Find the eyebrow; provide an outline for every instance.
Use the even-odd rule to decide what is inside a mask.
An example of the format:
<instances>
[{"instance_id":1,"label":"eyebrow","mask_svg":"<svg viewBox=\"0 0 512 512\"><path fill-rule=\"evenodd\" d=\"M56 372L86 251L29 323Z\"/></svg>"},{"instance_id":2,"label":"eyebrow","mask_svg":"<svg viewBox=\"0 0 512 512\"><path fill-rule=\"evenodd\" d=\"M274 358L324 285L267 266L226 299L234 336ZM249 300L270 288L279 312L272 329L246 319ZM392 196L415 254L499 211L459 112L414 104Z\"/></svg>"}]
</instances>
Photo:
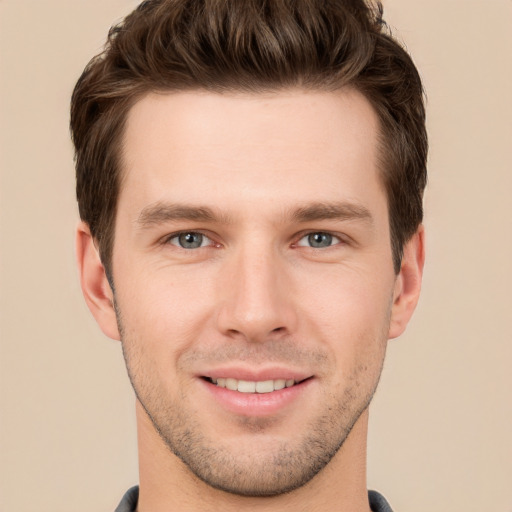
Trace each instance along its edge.
<instances>
[{"instance_id":1,"label":"eyebrow","mask_svg":"<svg viewBox=\"0 0 512 512\"><path fill-rule=\"evenodd\" d=\"M167 222L178 220L185 220L203 222L211 222L220 221L219 216L215 214L211 208L203 206L192 206L176 204L171 204L158 202L143 208L138 217L137 224L143 228ZM222 219L227 221L228 219L223 216Z\"/></svg>"},{"instance_id":2,"label":"eyebrow","mask_svg":"<svg viewBox=\"0 0 512 512\"><path fill-rule=\"evenodd\" d=\"M227 215L216 214L210 207L157 202L142 209L136 221L141 228L145 228L164 223L180 220L214 223L214 222L231 223L231 218ZM305 205L289 212L287 216L295 222L304 223L325 220L360 220L373 226L373 217L367 208L358 204L347 202L319 202Z\"/></svg>"},{"instance_id":3,"label":"eyebrow","mask_svg":"<svg viewBox=\"0 0 512 512\"><path fill-rule=\"evenodd\" d=\"M360 220L373 226L373 217L370 211L365 207L361 205L349 202L336 202L334 203L313 203L299 208L292 213L293 220L303 223L307 222L323 220Z\"/></svg>"}]
</instances>

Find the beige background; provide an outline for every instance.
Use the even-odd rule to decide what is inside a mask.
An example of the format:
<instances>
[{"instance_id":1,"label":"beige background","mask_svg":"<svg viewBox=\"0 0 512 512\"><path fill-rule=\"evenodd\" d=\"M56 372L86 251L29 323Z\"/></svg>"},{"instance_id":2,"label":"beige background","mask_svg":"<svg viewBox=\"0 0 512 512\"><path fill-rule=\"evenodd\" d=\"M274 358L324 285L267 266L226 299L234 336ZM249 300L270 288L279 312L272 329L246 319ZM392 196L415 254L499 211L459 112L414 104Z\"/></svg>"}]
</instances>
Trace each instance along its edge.
<instances>
[{"instance_id":1,"label":"beige background","mask_svg":"<svg viewBox=\"0 0 512 512\"><path fill-rule=\"evenodd\" d=\"M512 148L512 2L508 0L386 0L387 20L412 53L421 70L429 96L430 182L426 202L428 253L422 301L406 335L391 343L384 375L372 410L369 446L369 485L383 491L397 511L512 512L512 338L510 332L512 313L512 169L510 155ZM118 343L103 338L81 299L74 262L73 233L76 221L72 151L68 136L68 101L74 83L89 58L100 49L110 23L135 7L136 0L0 0L1 88L1 194L0 511L5 512L112 511L124 490L137 481L137 466L133 396L126 377Z\"/></svg>"}]
</instances>

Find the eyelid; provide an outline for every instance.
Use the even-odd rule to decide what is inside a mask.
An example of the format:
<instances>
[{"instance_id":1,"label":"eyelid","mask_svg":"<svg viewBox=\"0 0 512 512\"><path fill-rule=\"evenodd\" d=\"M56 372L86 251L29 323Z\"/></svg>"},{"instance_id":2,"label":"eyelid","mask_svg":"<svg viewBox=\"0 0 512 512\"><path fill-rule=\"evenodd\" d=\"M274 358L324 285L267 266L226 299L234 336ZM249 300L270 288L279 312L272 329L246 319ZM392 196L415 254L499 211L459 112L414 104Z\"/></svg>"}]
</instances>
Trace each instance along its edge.
<instances>
[{"instance_id":1,"label":"eyelid","mask_svg":"<svg viewBox=\"0 0 512 512\"><path fill-rule=\"evenodd\" d=\"M185 249L176 244L172 244L171 240L176 238L184 234L190 234L195 233L200 234L210 242L206 246L202 246L198 248L213 247L219 247L223 244L215 241L214 236L205 230L199 229L183 229L166 235L161 238L159 242L160 244L165 245L169 244L181 249ZM299 242L303 239L312 234L318 233L327 234L338 240L330 246L323 248L326 249L336 246L340 244L351 244L351 238L347 235L340 233L327 230L313 230L301 231L299 234L294 237L295 241L292 243L292 247L308 247L312 249L317 249L306 245L299 245Z\"/></svg>"},{"instance_id":2,"label":"eyelid","mask_svg":"<svg viewBox=\"0 0 512 512\"><path fill-rule=\"evenodd\" d=\"M296 241L291 245L294 247L304 247L317 250L324 249L328 249L336 246L342 244L347 244L350 242L349 237L340 233L335 232L327 230L320 230L309 230L299 233L295 238ZM316 248L306 244L300 244L299 242L305 238L313 234L325 234L330 235L333 239L332 245L322 248ZM336 239L337 241L333 240Z\"/></svg>"},{"instance_id":3,"label":"eyelid","mask_svg":"<svg viewBox=\"0 0 512 512\"><path fill-rule=\"evenodd\" d=\"M185 229L171 233L166 235L159 240L162 245L172 245L177 248L189 251L192 250L203 249L201 248L220 246L220 244L213 239L213 237L203 230L199 229ZM201 235L210 242L206 245L202 245L195 249L186 249L170 241L184 234L199 234Z\"/></svg>"}]
</instances>

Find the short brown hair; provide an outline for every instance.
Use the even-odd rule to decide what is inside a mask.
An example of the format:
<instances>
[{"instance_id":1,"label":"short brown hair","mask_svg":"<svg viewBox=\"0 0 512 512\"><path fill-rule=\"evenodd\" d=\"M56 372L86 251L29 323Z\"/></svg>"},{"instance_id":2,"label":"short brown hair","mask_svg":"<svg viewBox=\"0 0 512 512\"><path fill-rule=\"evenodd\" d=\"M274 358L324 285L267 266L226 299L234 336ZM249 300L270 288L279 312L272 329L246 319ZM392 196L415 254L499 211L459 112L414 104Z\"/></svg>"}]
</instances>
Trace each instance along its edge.
<instances>
[{"instance_id":1,"label":"short brown hair","mask_svg":"<svg viewBox=\"0 0 512 512\"><path fill-rule=\"evenodd\" d=\"M370 101L380 120L381 170L388 201L394 268L399 271L404 243L415 233L423 217L422 200L426 179L427 142L422 83L409 54L391 37L383 20L381 2L371 4L362 0L148 0L143 2L119 24L111 28L104 51L89 62L74 89L71 105L71 129L75 150L78 201L80 216L88 225L99 246L100 255L108 276L111 277L111 262L117 201L120 184L122 140L127 113L135 102L148 92L200 89L218 92L228 91L257 92L295 87L306 89L335 90L348 86L357 89Z\"/></svg>"}]
</instances>

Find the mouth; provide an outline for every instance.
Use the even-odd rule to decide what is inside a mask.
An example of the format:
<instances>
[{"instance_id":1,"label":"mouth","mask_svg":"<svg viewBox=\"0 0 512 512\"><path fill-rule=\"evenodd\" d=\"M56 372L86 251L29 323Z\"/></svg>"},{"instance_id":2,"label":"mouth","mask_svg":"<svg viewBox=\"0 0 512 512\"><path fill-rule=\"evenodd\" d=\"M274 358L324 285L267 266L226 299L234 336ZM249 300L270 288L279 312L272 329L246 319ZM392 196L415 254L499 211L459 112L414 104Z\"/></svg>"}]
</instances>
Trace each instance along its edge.
<instances>
[{"instance_id":1,"label":"mouth","mask_svg":"<svg viewBox=\"0 0 512 512\"><path fill-rule=\"evenodd\" d=\"M238 417L267 417L289 413L293 410L294 405L300 408L300 404L306 404L316 396L315 375L303 372L286 369L269 368L259 371L253 371L242 368L219 369L198 376L208 394L205 396L214 398L213 402L207 401L208 407L213 403L215 408L218 404L225 411Z\"/></svg>"},{"instance_id":2,"label":"mouth","mask_svg":"<svg viewBox=\"0 0 512 512\"><path fill-rule=\"evenodd\" d=\"M221 378L203 377L203 379L218 387L227 389L233 391L237 391L241 393L252 394L266 394L281 390L286 388L290 388L309 380L311 377L302 380L286 379L280 379L256 381L240 380L232 378Z\"/></svg>"}]
</instances>

